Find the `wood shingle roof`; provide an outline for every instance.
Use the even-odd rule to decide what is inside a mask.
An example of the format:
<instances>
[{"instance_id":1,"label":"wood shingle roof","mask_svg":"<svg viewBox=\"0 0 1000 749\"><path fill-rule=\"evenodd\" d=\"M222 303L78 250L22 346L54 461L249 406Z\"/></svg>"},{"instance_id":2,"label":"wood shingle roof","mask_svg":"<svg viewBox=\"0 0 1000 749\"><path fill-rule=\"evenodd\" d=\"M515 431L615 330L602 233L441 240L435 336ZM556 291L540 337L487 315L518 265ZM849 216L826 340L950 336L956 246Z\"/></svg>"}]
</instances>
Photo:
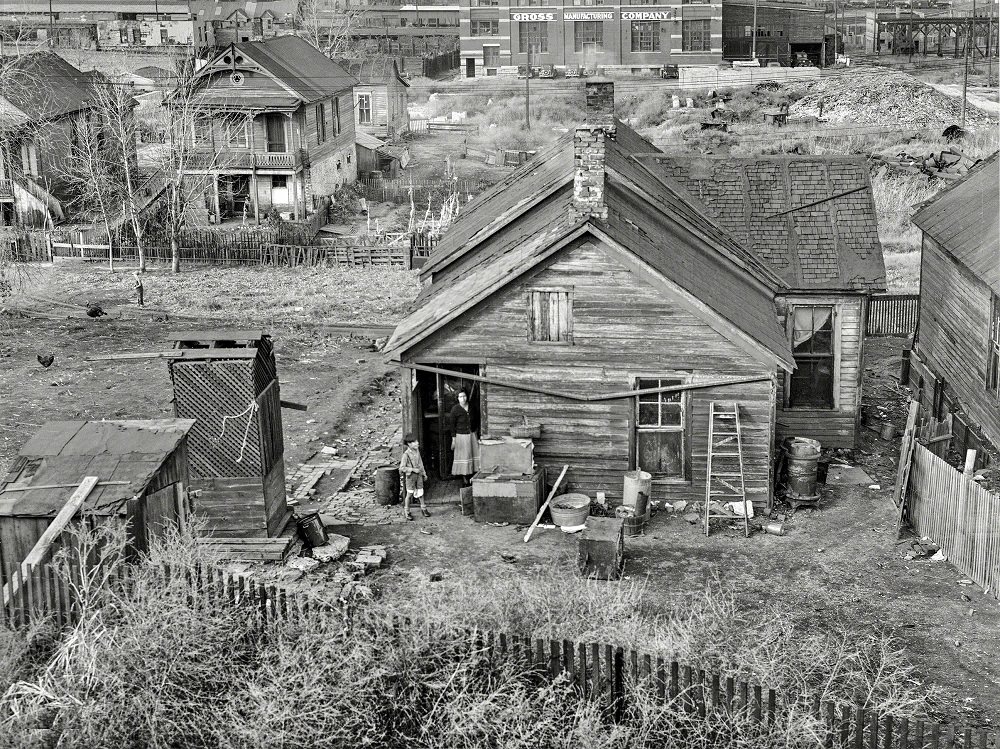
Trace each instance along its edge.
<instances>
[{"instance_id":1,"label":"wood shingle roof","mask_svg":"<svg viewBox=\"0 0 1000 749\"><path fill-rule=\"evenodd\" d=\"M764 260L793 290L876 291L885 289L886 279L868 168L862 157L831 157L767 156L748 158L649 156L639 157L644 164L724 227L735 240Z\"/></svg>"}]
</instances>

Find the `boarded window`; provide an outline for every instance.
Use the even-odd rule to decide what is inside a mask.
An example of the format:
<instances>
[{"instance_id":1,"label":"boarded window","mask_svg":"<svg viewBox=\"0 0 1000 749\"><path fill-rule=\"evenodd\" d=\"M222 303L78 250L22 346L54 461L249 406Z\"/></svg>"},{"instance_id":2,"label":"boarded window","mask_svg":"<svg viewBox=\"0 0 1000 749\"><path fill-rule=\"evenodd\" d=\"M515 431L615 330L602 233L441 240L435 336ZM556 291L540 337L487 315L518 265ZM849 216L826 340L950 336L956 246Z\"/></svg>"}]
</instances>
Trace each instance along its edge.
<instances>
[{"instance_id":1,"label":"boarded window","mask_svg":"<svg viewBox=\"0 0 1000 749\"><path fill-rule=\"evenodd\" d=\"M528 340L535 342L550 342L571 343L573 323L572 292L564 290L532 290L528 296Z\"/></svg>"},{"instance_id":2,"label":"boarded window","mask_svg":"<svg viewBox=\"0 0 1000 749\"><path fill-rule=\"evenodd\" d=\"M1000 296L993 294L992 299L992 308L988 357L987 389L1000 399Z\"/></svg>"},{"instance_id":3,"label":"boarded window","mask_svg":"<svg viewBox=\"0 0 1000 749\"><path fill-rule=\"evenodd\" d=\"M322 103L316 105L315 112L317 132L317 144L321 144L326 141L327 124L325 114L325 105Z\"/></svg>"},{"instance_id":4,"label":"boarded window","mask_svg":"<svg viewBox=\"0 0 1000 749\"><path fill-rule=\"evenodd\" d=\"M808 306L794 308L792 312L792 346L796 369L792 374L789 395L789 407L834 408L834 325L833 306Z\"/></svg>"},{"instance_id":5,"label":"boarded window","mask_svg":"<svg viewBox=\"0 0 1000 749\"><path fill-rule=\"evenodd\" d=\"M635 439L636 453L636 468L660 477L684 478L686 468L685 443L686 413L686 397L682 391L648 393L636 397ZM674 378L639 378L636 384L637 389L643 390L684 384L682 380Z\"/></svg>"}]
</instances>

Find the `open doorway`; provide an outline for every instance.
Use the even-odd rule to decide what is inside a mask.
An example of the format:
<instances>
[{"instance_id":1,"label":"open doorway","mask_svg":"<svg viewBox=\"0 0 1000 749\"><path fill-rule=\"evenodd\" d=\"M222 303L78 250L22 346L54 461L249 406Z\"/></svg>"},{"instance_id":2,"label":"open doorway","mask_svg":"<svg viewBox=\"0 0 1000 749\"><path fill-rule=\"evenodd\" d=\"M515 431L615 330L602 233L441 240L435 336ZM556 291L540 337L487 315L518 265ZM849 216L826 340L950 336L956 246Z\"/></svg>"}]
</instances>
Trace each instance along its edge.
<instances>
[{"instance_id":1,"label":"open doorway","mask_svg":"<svg viewBox=\"0 0 1000 749\"><path fill-rule=\"evenodd\" d=\"M481 383L459 376L417 370L417 402L420 408L420 435L421 451L428 474L437 479L450 479L453 456L449 418L450 411L458 402L458 394L463 388L469 397L471 423L473 431L481 435L483 397ZM480 375L479 364L449 364L429 365L438 368L470 375Z\"/></svg>"}]
</instances>

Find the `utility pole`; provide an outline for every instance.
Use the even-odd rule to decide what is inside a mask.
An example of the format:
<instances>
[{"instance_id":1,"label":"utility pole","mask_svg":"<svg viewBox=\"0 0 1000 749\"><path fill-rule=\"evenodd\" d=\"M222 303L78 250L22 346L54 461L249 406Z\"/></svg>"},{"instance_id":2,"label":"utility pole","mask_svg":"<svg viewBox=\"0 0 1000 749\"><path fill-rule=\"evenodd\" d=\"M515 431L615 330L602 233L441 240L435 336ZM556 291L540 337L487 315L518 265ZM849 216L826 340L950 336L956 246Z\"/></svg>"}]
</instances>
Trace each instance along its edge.
<instances>
[{"instance_id":1,"label":"utility pole","mask_svg":"<svg viewBox=\"0 0 1000 749\"><path fill-rule=\"evenodd\" d=\"M878 15L877 0L875 0L873 4L873 53L879 56L880 52L878 21L877 13Z\"/></svg>"},{"instance_id":2,"label":"utility pole","mask_svg":"<svg viewBox=\"0 0 1000 749\"><path fill-rule=\"evenodd\" d=\"M834 41L834 64L836 65L839 53L838 34L838 4L837 0L834 0Z\"/></svg>"},{"instance_id":3,"label":"utility pole","mask_svg":"<svg viewBox=\"0 0 1000 749\"><path fill-rule=\"evenodd\" d=\"M530 83L532 71L531 65L532 57L533 43L529 40L527 56L528 56L525 82L525 129L530 131Z\"/></svg>"},{"instance_id":4,"label":"utility pole","mask_svg":"<svg viewBox=\"0 0 1000 749\"><path fill-rule=\"evenodd\" d=\"M756 52L757 28L757 9L758 7L757 0L754 0L753 9L753 21L752 38L751 61L756 60L757 59Z\"/></svg>"},{"instance_id":5,"label":"utility pole","mask_svg":"<svg viewBox=\"0 0 1000 749\"><path fill-rule=\"evenodd\" d=\"M49 19L48 36L48 45L50 48L54 47L54 17L53 13L52 0L48 0Z\"/></svg>"},{"instance_id":6,"label":"utility pole","mask_svg":"<svg viewBox=\"0 0 1000 749\"><path fill-rule=\"evenodd\" d=\"M965 44L963 85L962 94L961 125L964 129L966 123L967 103L967 94L969 71L969 46L973 39L973 29L975 21L976 7L976 0L973 0L972 11L972 16L968 24Z\"/></svg>"}]
</instances>

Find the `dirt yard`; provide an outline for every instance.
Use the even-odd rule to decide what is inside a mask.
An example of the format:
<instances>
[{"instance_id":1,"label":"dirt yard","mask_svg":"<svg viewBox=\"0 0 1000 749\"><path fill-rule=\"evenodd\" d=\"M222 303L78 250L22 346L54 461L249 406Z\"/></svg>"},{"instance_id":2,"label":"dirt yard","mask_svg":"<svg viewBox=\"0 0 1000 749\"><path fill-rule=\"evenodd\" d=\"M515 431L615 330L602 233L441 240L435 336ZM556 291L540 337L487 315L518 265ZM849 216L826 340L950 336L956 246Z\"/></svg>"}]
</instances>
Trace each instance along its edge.
<instances>
[{"instance_id":1,"label":"dirt yard","mask_svg":"<svg viewBox=\"0 0 1000 749\"><path fill-rule=\"evenodd\" d=\"M994 655L1000 607L974 588L957 584L964 577L948 564L924 559L907 561L897 539L891 494L898 440L888 444L865 428L862 446L853 457L881 488L862 486L829 488L818 510L793 513L784 507L787 535L779 537L756 533L746 540L739 531L723 527L706 539L699 528L675 514L656 513L645 535L627 540L627 576L645 582L648 596L700 595L711 584L733 595L744 615L761 618L776 610L787 612L807 631L890 632L903 643L921 681L938 688L932 707L935 718L986 727L1000 711L1000 669ZM160 350L167 332L174 328L259 323L262 318L222 312L200 321L135 317L134 308L115 306L103 292L95 297L107 303L109 316L90 320L78 304L95 294L95 275L81 275L73 288L64 277L57 287L35 285L66 300L42 310L43 301L34 296L26 314L8 311L0 319L3 326L0 383L0 472L39 425L50 419L147 418L171 414L168 374L162 361L88 362L88 355ZM300 319L285 316L267 327L275 340L283 398L308 404L309 412L283 411L288 474L326 444L339 445L342 456L359 456L398 424L398 388L395 375L372 349L372 337L352 338L303 326ZM542 530L526 545L521 528L480 526L458 512L454 489L443 490L444 502L431 507L432 517L409 523L333 526L331 530L350 537L352 547L386 544L390 558L384 569L364 579L385 599L402 601L417 596L431 571L442 571L441 587L477 581L530 580L573 568L576 540L554 530ZM874 340L868 348L866 408L877 420L879 407L901 427L904 397L895 380L900 340ZM295 584L322 591L330 582L329 565L307 574ZM57 358L49 369L41 368L35 355L51 353ZM378 323L392 324L398 311L378 314ZM281 576L274 567L257 571L270 577ZM328 500L321 482L317 499Z\"/></svg>"},{"instance_id":2,"label":"dirt yard","mask_svg":"<svg viewBox=\"0 0 1000 749\"><path fill-rule=\"evenodd\" d=\"M863 467L879 489L864 486L826 487L819 509L794 512L780 505L775 514L785 515L786 536L778 537L757 532L745 540L741 530L722 527L706 539L699 525L691 525L678 514L657 513L643 536L627 539L627 577L645 583L649 595L670 598L701 595L711 584L734 596L742 614L754 618L776 610L789 614L805 632L888 632L902 643L921 683L933 689L932 715L941 721L989 727L1000 710L1000 667L993 656L1000 612L997 601L957 582L965 577L946 562L904 559L906 541L896 541L896 510L891 500L899 441L885 442L871 428L862 429L862 445L847 461ZM406 523L331 526L330 531L351 537L351 548L376 544L388 547L388 568L364 579L389 600L410 601L425 595L429 573L442 572L441 586L484 586L563 575L575 565L576 540L556 530L542 530L524 545L524 528L483 526L459 514L456 486L432 494L444 500L431 506L432 518ZM873 421L892 420L901 431L905 421L905 393L897 383L901 339L871 340L866 365L866 409ZM347 426L350 430L371 429L372 419L383 420L397 408L398 391L387 390L370 401L365 414L355 414ZM331 569L320 568L296 583L320 590L330 582Z\"/></svg>"}]
</instances>

